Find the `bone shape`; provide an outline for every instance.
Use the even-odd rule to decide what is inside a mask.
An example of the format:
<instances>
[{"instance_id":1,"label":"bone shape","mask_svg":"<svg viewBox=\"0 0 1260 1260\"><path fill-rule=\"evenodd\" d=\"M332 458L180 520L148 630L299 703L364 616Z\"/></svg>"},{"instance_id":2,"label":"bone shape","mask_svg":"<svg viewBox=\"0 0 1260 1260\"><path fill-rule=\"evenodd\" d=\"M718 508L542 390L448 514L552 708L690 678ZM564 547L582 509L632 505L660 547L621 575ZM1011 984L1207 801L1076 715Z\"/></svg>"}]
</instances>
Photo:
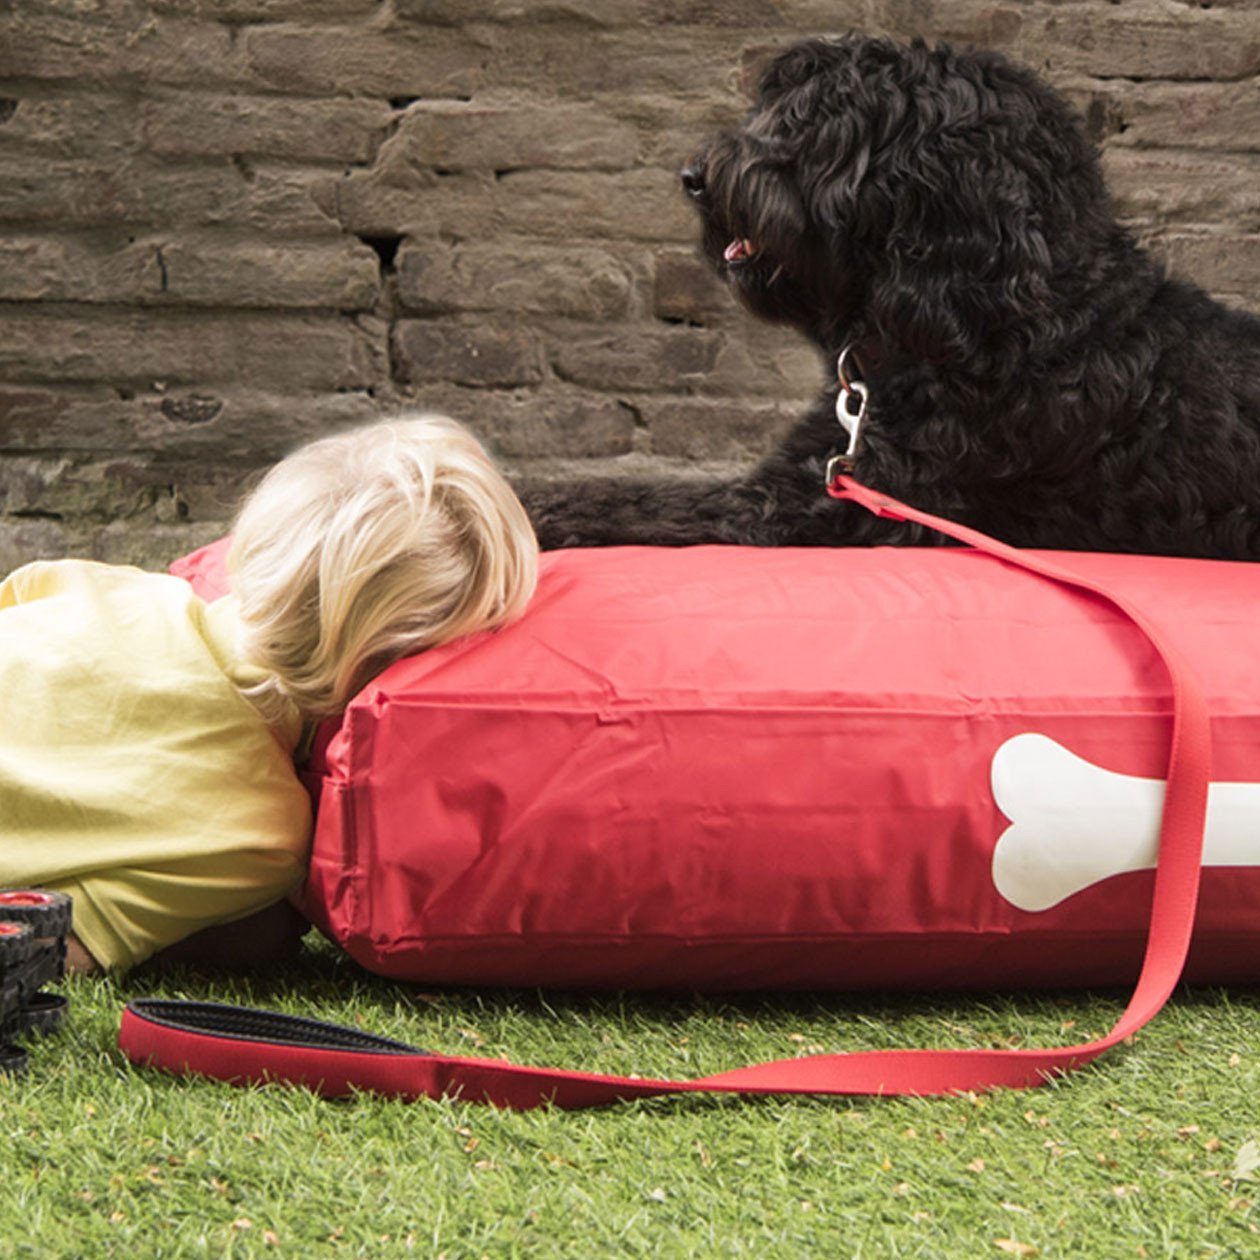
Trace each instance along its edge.
<instances>
[{"instance_id":1,"label":"bone shape","mask_svg":"<svg viewBox=\"0 0 1260 1260\"><path fill-rule=\"evenodd\" d=\"M1024 733L1007 740L995 753L990 770L994 801L1012 824L1001 834L993 855L992 877L998 893L1021 910L1042 911L1112 875L1156 867L1165 782L1111 772L1076 755L1044 734ZM1213 866L1260 866L1260 783L1220 782L1209 786L1202 863Z\"/></svg>"}]
</instances>

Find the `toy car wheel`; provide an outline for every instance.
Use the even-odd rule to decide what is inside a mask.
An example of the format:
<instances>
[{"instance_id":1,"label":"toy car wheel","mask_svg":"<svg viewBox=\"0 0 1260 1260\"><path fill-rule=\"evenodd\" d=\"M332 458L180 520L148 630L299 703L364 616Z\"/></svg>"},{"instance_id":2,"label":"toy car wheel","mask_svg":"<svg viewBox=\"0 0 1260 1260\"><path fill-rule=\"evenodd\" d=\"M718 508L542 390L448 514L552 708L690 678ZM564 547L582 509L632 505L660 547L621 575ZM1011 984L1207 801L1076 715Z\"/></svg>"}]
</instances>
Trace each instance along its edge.
<instances>
[{"instance_id":1,"label":"toy car wheel","mask_svg":"<svg viewBox=\"0 0 1260 1260\"><path fill-rule=\"evenodd\" d=\"M25 1069L28 1057L27 1053L19 1047L9 1044L0 1044L0 1073L17 1074Z\"/></svg>"},{"instance_id":2,"label":"toy car wheel","mask_svg":"<svg viewBox=\"0 0 1260 1260\"><path fill-rule=\"evenodd\" d=\"M29 924L0 920L0 968L8 969L28 960L34 953L36 942L35 934Z\"/></svg>"},{"instance_id":3,"label":"toy car wheel","mask_svg":"<svg viewBox=\"0 0 1260 1260\"><path fill-rule=\"evenodd\" d=\"M70 931L72 920L72 900L68 894L41 889L10 889L0 889L0 920L29 924L39 937L62 937Z\"/></svg>"},{"instance_id":4,"label":"toy car wheel","mask_svg":"<svg viewBox=\"0 0 1260 1260\"><path fill-rule=\"evenodd\" d=\"M59 1027L67 1014L69 1003L66 996L42 992L36 993L22 1006L19 1017L20 1024L23 1030L43 1034L51 1033Z\"/></svg>"}]
</instances>

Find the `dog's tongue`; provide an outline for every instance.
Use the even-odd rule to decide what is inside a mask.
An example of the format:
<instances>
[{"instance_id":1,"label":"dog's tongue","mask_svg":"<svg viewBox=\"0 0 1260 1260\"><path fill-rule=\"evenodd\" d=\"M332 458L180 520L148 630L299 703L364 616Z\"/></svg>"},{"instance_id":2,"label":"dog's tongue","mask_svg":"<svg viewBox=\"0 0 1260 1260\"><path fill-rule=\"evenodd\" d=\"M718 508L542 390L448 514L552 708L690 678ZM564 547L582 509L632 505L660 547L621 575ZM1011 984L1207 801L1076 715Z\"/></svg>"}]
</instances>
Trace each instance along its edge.
<instances>
[{"instance_id":1,"label":"dog's tongue","mask_svg":"<svg viewBox=\"0 0 1260 1260\"><path fill-rule=\"evenodd\" d=\"M728 263L739 261L752 257L756 252L756 247L750 239L744 238L731 241L724 250L724 258Z\"/></svg>"}]
</instances>

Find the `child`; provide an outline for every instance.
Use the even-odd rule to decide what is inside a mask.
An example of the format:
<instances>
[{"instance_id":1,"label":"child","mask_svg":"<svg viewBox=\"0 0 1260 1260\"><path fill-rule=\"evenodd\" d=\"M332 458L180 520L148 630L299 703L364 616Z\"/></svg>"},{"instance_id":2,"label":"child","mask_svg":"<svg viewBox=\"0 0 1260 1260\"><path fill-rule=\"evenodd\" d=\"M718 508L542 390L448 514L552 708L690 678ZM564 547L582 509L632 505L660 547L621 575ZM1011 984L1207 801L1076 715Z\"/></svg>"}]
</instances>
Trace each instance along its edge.
<instances>
[{"instance_id":1,"label":"child","mask_svg":"<svg viewBox=\"0 0 1260 1260\"><path fill-rule=\"evenodd\" d=\"M452 420L428 417L387 422L309 444L273 467L239 512L228 562L233 595L206 605L181 578L79 560L32 563L14 572L0 587L0 885L39 885L72 893L75 909L69 964L83 970L129 967L208 926L240 920L278 902L302 879L311 830L310 805L292 764L304 723L340 712L365 683L396 659L517 616L534 590L537 548L526 513L478 443Z\"/></svg>"}]
</instances>

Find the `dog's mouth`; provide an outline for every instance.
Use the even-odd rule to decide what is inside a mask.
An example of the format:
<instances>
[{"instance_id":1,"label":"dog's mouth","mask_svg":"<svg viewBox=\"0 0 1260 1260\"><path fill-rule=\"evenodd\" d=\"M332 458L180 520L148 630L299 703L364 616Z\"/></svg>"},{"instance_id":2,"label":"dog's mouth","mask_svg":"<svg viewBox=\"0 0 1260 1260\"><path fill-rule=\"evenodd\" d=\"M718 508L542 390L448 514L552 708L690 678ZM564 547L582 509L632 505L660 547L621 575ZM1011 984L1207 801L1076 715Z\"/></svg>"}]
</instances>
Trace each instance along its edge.
<instances>
[{"instance_id":1,"label":"dog's mouth","mask_svg":"<svg viewBox=\"0 0 1260 1260\"><path fill-rule=\"evenodd\" d=\"M733 240L726 246L723 256L727 266L736 265L750 261L759 255L760 249L757 243L748 238L738 238Z\"/></svg>"}]
</instances>

